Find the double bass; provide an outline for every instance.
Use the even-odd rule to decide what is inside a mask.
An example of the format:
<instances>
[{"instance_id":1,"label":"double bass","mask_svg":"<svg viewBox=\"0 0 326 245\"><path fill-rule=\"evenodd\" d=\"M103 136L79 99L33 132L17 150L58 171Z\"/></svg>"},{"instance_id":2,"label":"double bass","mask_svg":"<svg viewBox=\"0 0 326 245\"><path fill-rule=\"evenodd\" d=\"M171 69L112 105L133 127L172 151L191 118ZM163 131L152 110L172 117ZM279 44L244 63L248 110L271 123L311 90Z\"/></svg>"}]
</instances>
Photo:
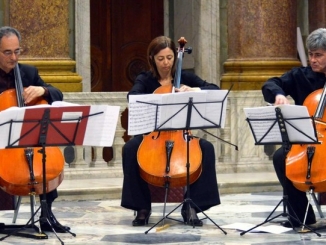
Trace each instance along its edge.
<instances>
[{"instance_id":1,"label":"double bass","mask_svg":"<svg viewBox=\"0 0 326 245\"><path fill-rule=\"evenodd\" d=\"M309 115L314 117L315 127L319 144L302 144L292 145L286 159L286 175L288 179L292 181L293 185L298 189L304 192L313 190L315 192L326 192L326 173L325 169L326 149L325 135L326 133L326 118L325 109L326 101L325 97L326 93L326 83L324 88L315 91L308 95L303 104L303 105L307 107Z\"/></svg>"},{"instance_id":2,"label":"double bass","mask_svg":"<svg viewBox=\"0 0 326 245\"><path fill-rule=\"evenodd\" d=\"M146 182L156 186L162 187L167 185L170 187L179 187L186 186L187 182L187 143L189 143L189 184L195 182L200 176L202 168L201 169L202 154L198 138L191 137L191 132L188 130L183 130L166 131L155 131L143 136L143 139L137 153L137 158L140 169L140 175ZM182 60L184 52L190 53L191 49L185 49L184 47L187 41L183 37L178 40L179 46L178 50L178 55L176 63L176 71L173 85L159 87L154 93L169 93L173 92L173 87L180 88L180 81L182 64Z\"/></svg>"},{"instance_id":3,"label":"double bass","mask_svg":"<svg viewBox=\"0 0 326 245\"><path fill-rule=\"evenodd\" d=\"M46 171L45 182L44 184L42 147L28 147L26 148L12 148L0 149L0 188L4 191L12 195L17 195L21 196L33 194L41 194L49 192L53 190L59 186L63 179L64 157L59 147L46 147ZM42 104L47 104L47 101L42 98L33 101L27 105L25 105L22 94L24 90L20 75L18 64L14 67L15 81L16 88L7 90L0 94L0 112L11 107L21 107ZM42 190L45 185L46 190Z\"/></svg>"}]
</instances>

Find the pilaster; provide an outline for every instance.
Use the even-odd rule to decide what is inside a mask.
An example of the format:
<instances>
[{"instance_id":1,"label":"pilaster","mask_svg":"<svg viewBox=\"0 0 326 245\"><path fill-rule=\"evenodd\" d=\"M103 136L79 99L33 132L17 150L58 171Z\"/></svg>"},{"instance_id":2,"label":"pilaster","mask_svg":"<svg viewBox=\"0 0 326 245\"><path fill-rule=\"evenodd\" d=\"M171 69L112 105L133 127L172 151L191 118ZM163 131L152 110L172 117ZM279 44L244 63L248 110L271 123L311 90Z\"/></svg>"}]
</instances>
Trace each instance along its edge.
<instances>
[{"instance_id":1,"label":"pilaster","mask_svg":"<svg viewBox=\"0 0 326 245\"><path fill-rule=\"evenodd\" d=\"M297 58L296 41L296 34L297 2L292 0L276 0L272 1L250 0L229 0L228 3L228 58L224 64L224 72L221 82L221 87L226 90L233 84L233 90L259 90L264 82L271 76L279 76L288 70L295 66L300 66L300 62Z\"/></svg>"},{"instance_id":2,"label":"pilaster","mask_svg":"<svg viewBox=\"0 0 326 245\"><path fill-rule=\"evenodd\" d=\"M40 0L36 1L32 0L12 0L5 2L5 8L8 15L6 19L7 24L19 30L22 36L21 46L23 50L20 60L21 63L27 63L36 66L39 70L41 76L45 82L49 83L63 91L68 92L75 92L82 91L82 79L78 74L74 72L76 62L70 57L69 52L69 0Z\"/></svg>"}]
</instances>

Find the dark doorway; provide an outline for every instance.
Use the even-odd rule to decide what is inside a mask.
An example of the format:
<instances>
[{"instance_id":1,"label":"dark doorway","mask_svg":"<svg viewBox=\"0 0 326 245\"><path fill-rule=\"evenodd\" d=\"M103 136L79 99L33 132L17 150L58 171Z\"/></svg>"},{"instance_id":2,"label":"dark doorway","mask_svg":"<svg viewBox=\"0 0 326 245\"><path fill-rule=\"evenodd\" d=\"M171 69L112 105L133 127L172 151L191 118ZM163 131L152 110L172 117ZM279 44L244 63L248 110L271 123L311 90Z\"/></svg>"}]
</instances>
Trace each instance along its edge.
<instances>
[{"instance_id":1,"label":"dark doorway","mask_svg":"<svg viewBox=\"0 0 326 245\"><path fill-rule=\"evenodd\" d=\"M146 50L149 43L154 37L164 34L164 11L163 0L97 0L95 1L90 1L91 35L91 92L98 92L128 91L133 84L136 75L141 71L148 68L146 57Z\"/></svg>"}]
</instances>

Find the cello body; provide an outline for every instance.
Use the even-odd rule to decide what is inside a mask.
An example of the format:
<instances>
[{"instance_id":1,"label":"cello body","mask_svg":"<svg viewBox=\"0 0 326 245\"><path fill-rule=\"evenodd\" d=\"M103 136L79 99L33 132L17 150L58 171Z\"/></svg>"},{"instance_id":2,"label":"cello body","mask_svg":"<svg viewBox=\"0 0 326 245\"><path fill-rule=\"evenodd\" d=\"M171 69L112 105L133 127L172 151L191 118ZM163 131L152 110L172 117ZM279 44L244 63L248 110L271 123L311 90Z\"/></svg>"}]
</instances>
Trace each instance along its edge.
<instances>
[{"instance_id":1,"label":"cello body","mask_svg":"<svg viewBox=\"0 0 326 245\"><path fill-rule=\"evenodd\" d=\"M181 187L186 185L187 175L186 167L187 159L187 140L184 134L189 133L182 130L176 130L174 131L155 131L143 136L143 140L137 152L137 157L140 169L140 175L145 181L155 186L163 187L168 180L170 187ZM202 170L201 166L202 154L198 138L194 138L192 137L189 142L189 182L192 183L198 179ZM172 85L170 86L163 86L157 89L154 93L166 93L172 90ZM173 146L170 153L168 153L167 142L173 142ZM169 160L170 169L167 173L166 169L167 163Z\"/></svg>"},{"instance_id":2,"label":"cello body","mask_svg":"<svg viewBox=\"0 0 326 245\"><path fill-rule=\"evenodd\" d=\"M318 140L320 144L300 144L292 145L290 150L286 158L286 175L288 179L292 181L293 185L298 189L304 192L312 190L316 192L322 192L326 191L326 173L325 169L326 157L326 145L325 141L326 131L326 117L325 108L322 108L322 112L323 116L315 119L315 126ZM314 115L319 104L323 90L322 88L311 93L305 100L303 105L307 107L310 116Z\"/></svg>"},{"instance_id":3,"label":"cello body","mask_svg":"<svg viewBox=\"0 0 326 245\"><path fill-rule=\"evenodd\" d=\"M186 186L186 175L187 171L186 167L187 161L187 143L182 130L178 130L174 131L164 131L152 132L149 134L143 136L143 140L137 154L139 164L141 177L147 182L153 185L163 187L168 180L170 187L179 187ZM190 178L189 180L191 184L198 179L201 173L201 163L202 157L199 144L199 139L190 139L189 146L190 152L189 157L190 167L189 172ZM171 150L170 169L167 173L166 168L168 156L167 155L166 142L174 142L173 150Z\"/></svg>"},{"instance_id":4,"label":"cello body","mask_svg":"<svg viewBox=\"0 0 326 245\"><path fill-rule=\"evenodd\" d=\"M32 156L31 166L29 165L24 148L18 148L0 149L0 188L11 195L22 195L20 196L28 195L32 192L36 194L43 194L43 164L42 160L43 155L39 151L42 147L31 148ZM46 147L46 186L46 193L55 189L62 182L63 178L64 158L59 147ZM15 89L9 89L0 94L0 111L4 110L10 107L17 106L17 98ZM41 99L32 102L28 105L47 104L46 100Z\"/></svg>"}]
</instances>

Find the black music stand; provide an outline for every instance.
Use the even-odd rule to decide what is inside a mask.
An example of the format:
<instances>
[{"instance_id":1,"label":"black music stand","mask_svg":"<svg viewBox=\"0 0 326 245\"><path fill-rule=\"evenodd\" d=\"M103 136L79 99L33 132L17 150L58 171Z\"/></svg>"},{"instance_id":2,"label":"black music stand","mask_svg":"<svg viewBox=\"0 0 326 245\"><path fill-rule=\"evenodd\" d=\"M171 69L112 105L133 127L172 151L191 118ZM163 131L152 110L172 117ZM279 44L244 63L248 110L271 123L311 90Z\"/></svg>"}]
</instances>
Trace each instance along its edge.
<instances>
[{"instance_id":1,"label":"black music stand","mask_svg":"<svg viewBox=\"0 0 326 245\"><path fill-rule=\"evenodd\" d=\"M313 117L309 117L308 112L306 116L298 115L289 117L288 112L294 107L288 106L279 107L265 107L269 110L274 110L275 112L274 116L270 117L270 115L262 113L260 114L252 114L248 112L249 117L246 119L249 124L251 130L255 140L255 145L269 145L282 144L284 157L285 159L293 144L320 144L318 141L315 125ZM284 187L283 190L283 197L265 220L265 221L257 225L246 231L241 232L240 236L254 229L279 217L289 217L319 236L322 236L313 230L308 226L302 223L299 219L288 201L288 197ZM273 217L271 217L282 202L283 204L283 212ZM294 217L287 212L287 209L291 209L296 217ZM298 134L295 136L289 135L289 132ZM282 178L286 179L286 172ZM282 109L285 113L283 116Z\"/></svg>"},{"instance_id":2,"label":"black music stand","mask_svg":"<svg viewBox=\"0 0 326 245\"><path fill-rule=\"evenodd\" d=\"M27 107L25 108L24 118L21 120L10 120L0 125L9 127L8 142L6 148L22 148L41 147L38 153L42 154L42 176L43 180L41 206L34 212L32 210L32 216L25 225L10 225L5 227L12 230L0 230L0 233L4 233L8 235L0 238L0 242L9 236L14 235L39 239L48 239L47 235L39 229L39 234L33 235L19 232L27 228L36 228L35 223L39 221L47 222L58 239L63 244L64 244L53 228L49 219L49 212L46 200L46 147L53 146L70 146L80 144L81 137L84 138L88 118L97 115L104 113L102 112L97 112L89 115L89 112L88 106L65 106L61 107L43 107L38 108ZM29 167L31 178L31 192L34 192L39 183L33 179L34 176L32 163ZM40 209L42 210L42 215L38 221L33 219ZM17 125L21 128L19 136L14 135ZM63 227L64 230L74 236L76 235ZM79 116L73 113L78 112ZM70 117L66 115L70 113Z\"/></svg>"},{"instance_id":3,"label":"black music stand","mask_svg":"<svg viewBox=\"0 0 326 245\"><path fill-rule=\"evenodd\" d=\"M228 234L219 226L196 205L190 197L190 193L189 170L190 166L189 157L189 142L192 136L189 135L188 131L193 129L214 128L220 128L223 123L224 125L224 116L226 108L226 99L229 92L224 91L221 100L216 100L216 95L212 96L215 99L209 99L205 101L199 101L195 102L192 96L196 95L196 99L200 98L202 95L195 93L188 96L187 102L175 103L162 103L162 104L136 100L136 102L153 106L155 107L155 122L154 131L184 130L186 132L185 137L187 144L187 157L186 170L187 168L186 179L187 195L183 202L182 202L165 216L165 206L163 213L163 218L161 219L144 233L146 234L161 222L168 218L169 219L184 223L183 221L182 221L168 217L171 214L182 205L185 204L187 208L187 213L191 213L190 211L191 205L199 210L208 219L225 234ZM206 113L201 113L200 111L210 106L219 108L215 113L214 118L207 117L212 114L210 110L204 110ZM195 225L192 221L192 216L190 216L185 224L193 225L193 229ZM165 112L161 109L167 106L166 110L167 116L160 116ZM166 183L164 187L166 188L166 194L169 187L169 183ZM191 122L195 114L196 116L196 122ZM133 108L129 106L129 113L132 113ZM166 203L167 193L165 196L165 205ZM177 123L173 124L173 119ZM186 96L188 93L182 93ZM184 111L186 115L182 114ZM172 107L178 107L173 109Z\"/></svg>"}]
</instances>

